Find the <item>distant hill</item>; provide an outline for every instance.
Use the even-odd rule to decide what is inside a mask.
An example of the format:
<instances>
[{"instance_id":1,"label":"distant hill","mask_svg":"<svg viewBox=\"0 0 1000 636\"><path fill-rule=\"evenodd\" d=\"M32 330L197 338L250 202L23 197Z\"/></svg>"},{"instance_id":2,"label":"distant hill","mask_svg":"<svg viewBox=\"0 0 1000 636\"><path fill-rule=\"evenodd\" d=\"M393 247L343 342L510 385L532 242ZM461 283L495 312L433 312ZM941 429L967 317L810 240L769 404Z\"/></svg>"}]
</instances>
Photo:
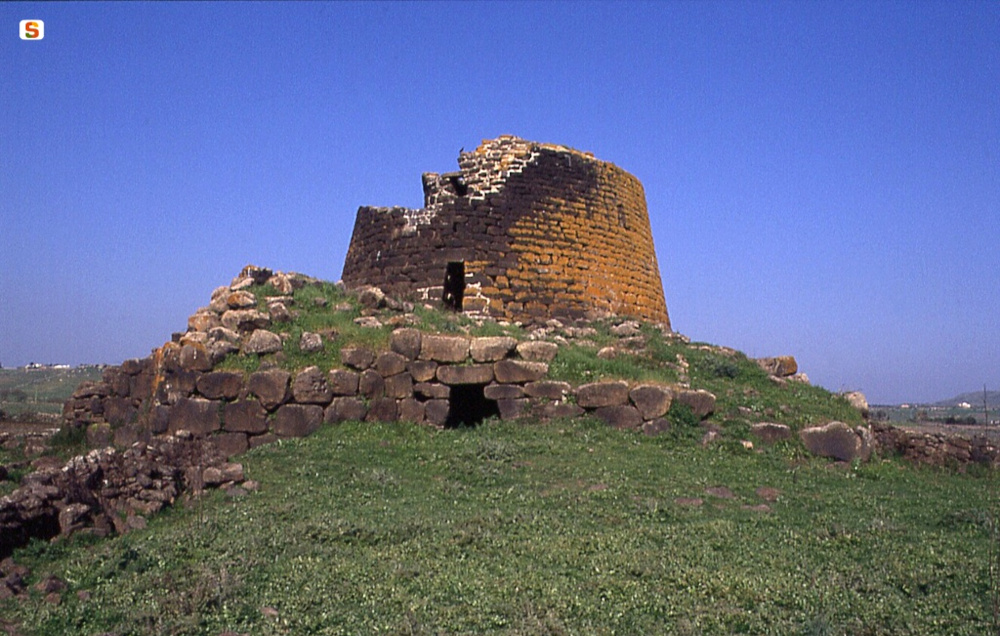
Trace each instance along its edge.
<instances>
[{"instance_id":1,"label":"distant hill","mask_svg":"<svg viewBox=\"0 0 1000 636\"><path fill-rule=\"evenodd\" d=\"M984 395L983 391L972 391L974 392L963 393L950 399L937 402L932 406L949 407L958 406L961 402L969 403L973 408L978 407L982 408ZM991 408L995 408L1000 407L1000 391L987 391L986 394L987 405Z\"/></svg>"},{"instance_id":2,"label":"distant hill","mask_svg":"<svg viewBox=\"0 0 1000 636\"><path fill-rule=\"evenodd\" d=\"M92 365L68 368L59 368L55 367L0 369L0 409L8 414L26 412L57 413L61 412L63 403L68 399L78 385L84 381L96 381L101 379L103 369Z\"/></svg>"}]
</instances>

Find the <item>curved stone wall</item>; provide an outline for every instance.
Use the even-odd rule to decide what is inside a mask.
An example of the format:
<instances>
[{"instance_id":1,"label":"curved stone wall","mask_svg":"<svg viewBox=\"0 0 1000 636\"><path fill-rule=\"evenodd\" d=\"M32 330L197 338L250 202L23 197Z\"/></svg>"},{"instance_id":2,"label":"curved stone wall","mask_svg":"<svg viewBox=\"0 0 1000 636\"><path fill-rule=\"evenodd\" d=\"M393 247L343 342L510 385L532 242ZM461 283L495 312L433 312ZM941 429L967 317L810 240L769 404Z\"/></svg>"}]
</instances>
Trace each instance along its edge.
<instances>
[{"instance_id":1,"label":"curved stone wall","mask_svg":"<svg viewBox=\"0 0 1000 636\"><path fill-rule=\"evenodd\" d=\"M616 166L570 148L507 136L485 141L476 151L460 154L458 173L423 175L425 205L423 209L360 207L342 276L349 288L373 284L394 295L412 294L423 300L444 300L463 311L528 322L554 317L595 317L607 314L631 316L670 325L642 185L636 178Z\"/></svg>"}]
</instances>

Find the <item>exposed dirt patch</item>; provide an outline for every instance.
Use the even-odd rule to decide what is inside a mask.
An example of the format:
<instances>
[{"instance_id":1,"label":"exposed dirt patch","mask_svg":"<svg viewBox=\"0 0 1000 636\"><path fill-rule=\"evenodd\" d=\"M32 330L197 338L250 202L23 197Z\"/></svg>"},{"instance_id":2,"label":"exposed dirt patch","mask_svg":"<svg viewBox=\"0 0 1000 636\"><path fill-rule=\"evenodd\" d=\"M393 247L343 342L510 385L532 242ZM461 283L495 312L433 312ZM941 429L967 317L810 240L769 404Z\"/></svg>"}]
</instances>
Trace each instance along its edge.
<instances>
[{"instance_id":1,"label":"exposed dirt patch","mask_svg":"<svg viewBox=\"0 0 1000 636\"><path fill-rule=\"evenodd\" d=\"M735 495L732 490L727 487L721 486L717 486L715 487L710 487L705 489L705 493L713 497L724 499L734 499Z\"/></svg>"},{"instance_id":2,"label":"exposed dirt patch","mask_svg":"<svg viewBox=\"0 0 1000 636\"><path fill-rule=\"evenodd\" d=\"M755 492L760 498L768 502L775 502L781 494L779 489L768 487L759 487Z\"/></svg>"}]
</instances>

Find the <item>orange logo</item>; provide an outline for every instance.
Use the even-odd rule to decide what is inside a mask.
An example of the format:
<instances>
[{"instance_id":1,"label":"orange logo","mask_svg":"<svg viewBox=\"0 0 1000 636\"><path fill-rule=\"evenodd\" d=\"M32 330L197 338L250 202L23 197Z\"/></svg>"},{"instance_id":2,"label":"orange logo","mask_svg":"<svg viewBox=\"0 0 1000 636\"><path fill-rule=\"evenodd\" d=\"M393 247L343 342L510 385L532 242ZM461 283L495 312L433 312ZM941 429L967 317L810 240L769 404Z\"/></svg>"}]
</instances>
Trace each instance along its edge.
<instances>
[{"instance_id":1,"label":"orange logo","mask_svg":"<svg viewBox=\"0 0 1000 636\"><path fill-rule=\"evenodd\" d=\"M41 40L44 36L44 22L41 20L22 20L20 23L20 39L25 40Z\"/></svg>"}]
</instances>

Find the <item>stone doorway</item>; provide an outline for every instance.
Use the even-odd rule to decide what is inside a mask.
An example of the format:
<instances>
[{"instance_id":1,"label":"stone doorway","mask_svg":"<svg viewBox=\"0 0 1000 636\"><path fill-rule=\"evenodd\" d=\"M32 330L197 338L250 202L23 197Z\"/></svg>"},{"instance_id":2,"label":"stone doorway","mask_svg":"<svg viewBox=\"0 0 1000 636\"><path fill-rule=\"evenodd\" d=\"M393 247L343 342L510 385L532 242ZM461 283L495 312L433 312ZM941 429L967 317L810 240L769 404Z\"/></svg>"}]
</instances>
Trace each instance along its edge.
<instances>
[{"instance_id":1,"label":"stone doorway","mask_svg":"<svg viewBox=\"0 0 1000 636\"><path fill-rule=\"evenodd\" d=\"M445 307L454 311L459 312L463 311L463 303L465 287L465 269L463 260L456 262L449 262L447 265L442 300Z\"/></svg>"},{"instance_id":2,"label":"stone doorway","mask_svg":"<svg viewBox=\"0 0 1000 636\"><path fill-rule=\"evenodd\" d=\"M469 384L469 385L453 385L450 391L448 416L445 424L446 428L470 427L475 426L490 417L499 417L500 413L497 401L486 398L484 394L485 385Z\"/></svg>"}]
</instances>

